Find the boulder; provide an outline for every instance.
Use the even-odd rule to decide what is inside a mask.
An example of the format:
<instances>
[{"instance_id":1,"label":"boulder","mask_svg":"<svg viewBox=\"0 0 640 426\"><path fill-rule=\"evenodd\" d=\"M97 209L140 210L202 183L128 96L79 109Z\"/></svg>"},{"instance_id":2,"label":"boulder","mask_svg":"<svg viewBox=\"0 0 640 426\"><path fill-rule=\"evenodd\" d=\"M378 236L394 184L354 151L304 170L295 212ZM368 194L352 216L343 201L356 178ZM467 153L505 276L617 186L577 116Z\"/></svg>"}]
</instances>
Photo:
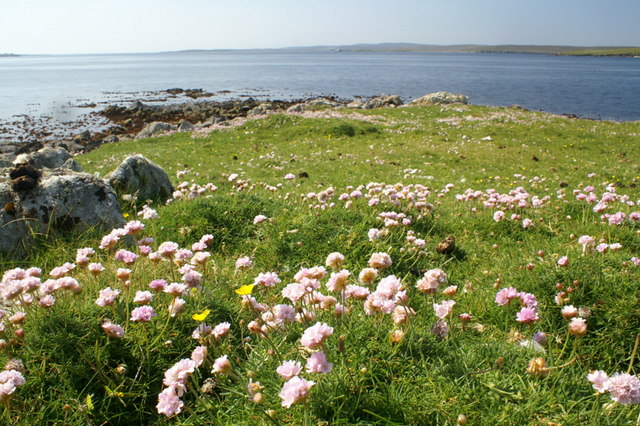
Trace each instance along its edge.
<instances>
[{"instance_id":1,"label":"boulder","mask_svg":"<svg viewBox=\"0 0 640 426\"><path fill-rule=\"evenodd\" d=\"M61 169L47 169L39 170L29 165L11 169L9 176L0 176L0 202L4 207L0 212L0 253L15 257L20 257L27 253L33 244L35 235L52 231L66 232L71 231L81 232L91 228L98 228L107 231L124 225L125 221L121 213L116 194L105 181L93 175L85 173L76 173Z\"/></svg>"},{"instance_id":2,"label":"boulder","mask_svg":"<svg viewBox=\"0 0 640 426\"><path fill-rule=\"evenodd\" d=\"M175 126L168 123L155 121L145 127L137 134L137 138L145 138L149 137L154 136L160 133L169 131L176 130Z\"/></svg>"},{"instance_id":3,"label":"boulder","mask_svg":"<svg viewBox=\"0 0 640 426\"><path fill-rule=\"evenodd\" d=\"M111 186L119 193L136 195L140 200L165 200L170 198L173 192L173 188L166 172L160 167L142 155L139 154L128 157L111 173L106 177Z\"/></svg>"},{"instance_id":4,"label":"boulder","mask_svg":"<svg viewBox=\"0 0 640 426\"><path fill-rule=\"evenodd\" d=\"M196 128L193 124L188 121L184 121L180 123L177 130L181 132L189 132L195 130Z\"/></svg>"},{"instance_id":5,"label":"boulder","mask_svg":"<svg viewBox=\"0 0 640 426\"><path fill-rule=\"evenodd\" d=\"M315 98L317 99L312 99L307 101L306 104L312 106L325 106L336 107L340 106L340 104L332 100L325 98Z\"/></svg>"},{"instance_id":6,"label":"boulder","mask_svg":"<svg viewBox=\"0 0 640 426\"><path fill-rule=\"evenodd\" d=\"M368 109L399 106L403 104L399 96L395 95L389 95L384 94L373 98L366 102L361 108Z\"/></svg>"},{"instance_id":7,"label":"boulder","mask_svg":"<svg viewBox=\"0 0 640 426\"><path fill-rule=\"evenodd\" d=\"M458 103L467 104L468 102L468 98L466 95L458 94L453 94L449 92L439 91L441 92L432 93L413 100L408 105L415 106L425 105L444 104Z\"/></svg>"},{"instance_id":8,"label":"boulder","mask_svg":"<svg viewBox=\"0 0 640 426\"><path fill-rule=\"evenodd\" d=\"M14 160L14 164L29 164L38 169L51 169L64 168L79 172L83 170L80 165L67 150L61 147L51 147L47 146L31 154L21 154Z\"/></svg>"},{"instance_id":9,"label":"boulder","mask_svg":"<svg viewBox=\"0 0 640 426\"><path fill-rule=\"evenodd\" d=\"M272 105L267 103L263 103L250 110L247 115L250 117L260 116L268 114L268 113L273 111L273 107Z\"/></svg>"},{"instance_id":10,"label":"boulder","mask_svg":"<svg viewBox=\"0 0 640 426\"><path fill-rule=\"evenodd\" d=\"M33 234L29 226L35 225L30 221L21 218L17 195L12 189L11 182L0 182L0 204L3 208L0 211L0 253L14 257L22 257L26 253L33 244Z\"/></svg>"},{"instance_id":11,"label":"boulder","mask_svg":"<svg viewBox=\"0 0 640 426\"><path fill-rule=\"evenodd\" d=\"M286 110L287 113L303 113L305 109L305 108L304 104L299 103L293 105Z\"/></svg>"},{"instance_id":12,"label":"boulder","mask_svg":"<svg viewBox=\"0 0 640 426\"><path fill-rule=\"evenodd\" d=\"M346 105L347 108L358 109L362 108L364 104L362 101L358 100L353 100Z\"/></svg>"},{"instance_id":13,"label":"boulder","mask_svg":"<svg viewBox=\"0 0 640 426\"><path fill-rule=\"evenodd\" d=\"M106 182L94 175L85 173L71 173L53 170L44 172L37 185L30 190L21 192L19 196L19 206L23 217L36 221L43 225L43 230L51 228L63 231L84 231L90 228L98 227L107 230L124 225L125 221L121 213L116 194Z\"/></svg>"}]
</instances>

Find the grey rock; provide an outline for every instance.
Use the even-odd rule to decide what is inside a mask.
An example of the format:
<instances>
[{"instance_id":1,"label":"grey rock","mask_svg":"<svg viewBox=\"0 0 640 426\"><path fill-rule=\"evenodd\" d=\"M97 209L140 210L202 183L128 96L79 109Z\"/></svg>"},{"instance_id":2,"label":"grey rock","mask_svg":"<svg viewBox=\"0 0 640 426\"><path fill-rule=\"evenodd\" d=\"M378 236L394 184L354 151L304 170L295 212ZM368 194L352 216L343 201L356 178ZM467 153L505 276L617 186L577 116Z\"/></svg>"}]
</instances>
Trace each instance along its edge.
<instances>
[{"instance_id":1,"label":"grey rock","mask_svg":"<svg viewBox=\"0 0 640 426\"><path fill-rule=\"evenodd\" d=\"M271 104L263 103L254 108L249 111L247 115L250 117L260 116L265 115L272 111L273 111L273 107Z\"/></svg>"},{"instance_id":2,"label":"grey rock","mask_svg":"<svg viewBox=\"0 0 640 426\"><path fill-rule=\"evenodd\" d=\"M38 169L54 169L61 168L68 169L79 172L83 170L80 165L67 150L61 147L53 147L47 146L31 154L21 154L16 157L13 163L16 165L23 164L29 164Z\"/></svg>"},{"instance_id":3,"label":"grey rock","mask_svg":"<svg viewBox=\"0 0 640 426\"><path fill-rule=\"evenodd\" d=\"M359 100L355 100L350 102L346 105L347 108L358 109L362 108L364 104L363 103L363 102Z\"/></svg>"},{"instance_id":4,"label":"grey rock","mask_svg":"<svg viewBox=\"0 0 640 426\"><path fill-rule=\"evenodd\" d=\"M286 110L288 114L289 113L303 113L305 110L305 105L300 103L293 105Z\"/></svg>"},{"instance_id":5,"label":"grey rock","mask_svg":"<svg viewBox=\"0 0 640 426\"><path fill-rule=\"evenodd\" d=\"M91 174L83 173L71 173L57 170L45 171L37 186L28 191L20 193L19 206L23 216L41 224L44 232L49 228L65 231L82 231L96 227L107 230L122 226L125 222L120 210L116 194L105 181Z\"/></svg>"},{"instance_id":6,"label":"grey rock","mask_svg":"<svg viewBox=\"0 0 640 426\"><path fill-rule=\"evenodd\" d=\"M388 107L393 107L402 105L402 102L399 96L395 95L388 95L384 94L373 98L366 102L361 108L368 109Z\"/></svg>"},{"instance_id":7,"label":"grey rock","mask_svg":"<svg viewBox=\"0 0 640 426\"><path fill-rule=\"evenodd\" d=\"M13 257L22 257L28 253L34 242L34 235L45 234L52 231L65 232L82 232L93 227L107 231L124 225L125 221L121 213L116 194L105 181L93 175L85 173L76 173L61 169L43 169L41 177L33 187L16 192L10 178L6 174L0 178L0 202L4 207L0 212L0 253Z\"/></svg>"},{"instance_id":8,"label":"grey rock","mask_svg":"<svg viewBox=\"0 0 640 426\"><path fill-rule=\"evenodd\" d=\"M91 139L91 135L90 131L86 130L76 135L73 140L76 142L80 143L87 142Z\"/></svg>"},{"instance_id":9,"label":"grey rock","mask_svg":"<svg viewBox=\"0 0 640 426\"><path fill-rule=\"evenodd\" d=\"M223 117L219 116L212 116L207 119L201 123L201 126L205 127L213 125L220 124L224 123L227 120Z\"/></svg>"},{"instance_id":10,"label":"grey rock","mask_svg":"<svg viewBox=\"0 0 640 426\"><path fill-rule=\"evenodd\" d=\"M168 123L155 121L150 123L137 134L137 138L145 138L153 136L163 132L171 131L176 129L176 127Z\"/></svg>"},{"instance_id":11,"label":"grey rock","mask_svg":"<svg viewBox=\"0 0 640 426\"><path fill-rule=\"evenodd\" d=\"M326 98L316 98L318 99L313 99L306 102L307 105L314 106L325 106L336 107L340 106L340 104L336 102Z\"/></svg>"},{"instance_id":12,"label":"grey rock","mask_svg":"<svg viewBox=\"0 0 640 426\"><path fill-rule=\"evenodd\" d=\"M423 105L446 104L457 103L468 104L468 98L466 95L458 94L453 94L449 92L440 91L440 92L431 93L416 99L412 100L408 105L415 106Z\"/></svg>"},{"instance_id":13,"label":"grey rock","mask_svg":"<svg viewBox=\"0 0 640 426\"><path fill-rule=\"evenodd\" d=\"M109 183L118 193L135 195L142 200L165 200L171 197L173 192L173 188L166 172L160 167L142 155L138 154L127 157L107 178Z\"/></svg>"},{"instance_id":14,"label":"grey rock","mask_svg":"<svg viewBox=\"0 0 640 426\"><path fill-rule=\"evenodd\" d=\"M183 132L189 132L195 130L196 128L193 124L188 121L182 121L178 127L178 131Z\"/></svg>"},{"instance_id":15,"label":"grey rock","mask_svg":"<svg viewBox=\"0 0 640 426\"><path fill-rule=\"evenodd\" d=\"M0 203L4 208L0 209L0 253L13 257L23 257L28 251L33 244L33 235L30 226L35 225L30 221L26 220L21 217L17 196L13 191L10 182L0 182Z\"/></svg>"},{"instance_id":16,"label":"grey rock","mask_svg":"<svg viewBox=\"0 0 640 426\"><path fill-rule=\"evenodd\" d=\"M119 138L115 135L111 135L107 137L106 137L103 142L106 143L114 143L119 141Z\"/></svg>"}]
</instances>

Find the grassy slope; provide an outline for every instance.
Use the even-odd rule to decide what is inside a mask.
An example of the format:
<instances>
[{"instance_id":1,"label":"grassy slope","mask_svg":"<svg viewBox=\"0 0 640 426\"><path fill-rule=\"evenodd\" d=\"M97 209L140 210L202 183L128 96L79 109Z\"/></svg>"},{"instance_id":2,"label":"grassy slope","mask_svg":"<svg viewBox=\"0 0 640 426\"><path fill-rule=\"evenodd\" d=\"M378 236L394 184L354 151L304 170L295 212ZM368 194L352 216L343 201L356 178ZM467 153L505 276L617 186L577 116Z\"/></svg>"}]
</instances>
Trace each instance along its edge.
<instances>
[{"instance_id":1,"label":"grassy slope","mask_svg":"<svg viewBox=\"0 0 640 426\"><path fill-rule=\"evenodd\" d=\"M189 354L195 343L188 336L194 324L189 315L209 306L213 311L211 322L231 321L235 333L225 350L242 371L256 370L267 400L259 407L248 401L242 388L222 379L215 394L198 398L194 390L185 395L185 412L177 416L178 422L267 423L263 410L274 409L279 422L452 424L460 413L467 415L472 424L549 422L618 424L635 421L639 408L619 406L607 412L600 407L608 398L595 396L584 375L591 369L626 370L640 314L637 286L639 269L621 264L640 253L637 224L618 227L601 224L589 205L575 201L571 191L581 185L594 185L601 194L603 182L612 182L633 200L640 198L636 184L640 178L638 135L640 124L575 120L519 110L471 106L377 109L351 119L316 112L316 118L277 115L198 138L185 134L107 145L78 159L89 172L107 173L129 153L142 153L171 173L188 168L187 178L201 185L211 181L220 188L214 196L157 208L161 217L145 230L160 241L173 240L187 247L208 232L216 237L211 248L216 267L207 274L204 293L189 304L187 315L177 321L171 335L175 345L146 350L141 328L131 328L131 340L106 344L97 324L104 313L93 304L98 289L113 284L108 279L96 284L87 279L80 300L62 300L49 316L35 316L33 337L18 355L28 360L28 382L14 400L23 421L114 422L164 422L153 412L164 369ZM269 345L256 339L250 352L242 346L239 322L253 319L239 308L233 289L251 282L258 272L277 271L286 285L301 266L322 265L327 254L338 250L346 256L346 267L356 275L373 252L386 251L395 261L386 274L396 274L406 284L416 314L401 345L389 345L389 335L395 328L388 317L365 317L359 304L342 323L321 315L346 337L345 351L338 354L335 334L327 349L335 372L318 378L308 405L282 409L277 394L281 381L274 375L277 359L265 355ZM333 186L338 194L369 182L420 184L432 187L435 213L420 218L416 209L385 204L369 208L365 199L355 200L350 210L336 200L337 208L314 210L300 196ZM454 319L449 338L439 342L429 331L435 320L431 304L449 297L421 295L413 286L422 271L441 266L460 290L469 282L469 293L457 293L454 313L471 312L478 327L464 331ZM518 222L493 222L493 209L483 209L480 202L457 202L453 196L469 188L505 192L520 186L537 195L553 197L549 207L515 210L536 224L525 231ZM570 286L579 281L571 303L592 309L588 335L580 339L566 339L566 325L553 301L556 283ZM74 258L76 247L98 246L99 232L45 241L29 263L48 270ZM514 322L516 309L494 304L496 282L536 294L541 307L541 321L530 328ZM401 229L371 243L367 238L367 229L381 226L375 215L388 210L404 211L415 219L410 228L428 243L422 254L409 249ZM525 373L527 362L537 354L512 342L519 334L529 338L534 331L547 331L551 344L545 357L551 365L560 365L578 355L578 361L543 378ZM584 257L572 235L588 234L624 245L622 251ZM304 327L299 326L287 335L277 336L283 359L301 359L294 345ZM458 249L453 256L437 254L432 247L447 235L455 235ZM254 267L246 273L233 270L234 260L243 255L254 255ZM143 284L170 271L141 268L136 273ZM234 172L253 185L241 192L225 177ZM283 303L276 292L259 292L256 297L266 303ZM120 380L127 390L120 398L104 390ZM131 373L123 380L112 373L117 363L126 363ZM565 270L554 265L560 255L568 255L573 263ZM273 223L251 224L257 213L273 217ZM283 180L285 173L308 173L307 179ZM93 395L94 410L86 409L86 395ZM440 198L436 194L450 183L456 185ZM283 186L275 192L264 189L263 184ZM564 187L567 202L554 197Z\"/></svg>"}]
</instances>

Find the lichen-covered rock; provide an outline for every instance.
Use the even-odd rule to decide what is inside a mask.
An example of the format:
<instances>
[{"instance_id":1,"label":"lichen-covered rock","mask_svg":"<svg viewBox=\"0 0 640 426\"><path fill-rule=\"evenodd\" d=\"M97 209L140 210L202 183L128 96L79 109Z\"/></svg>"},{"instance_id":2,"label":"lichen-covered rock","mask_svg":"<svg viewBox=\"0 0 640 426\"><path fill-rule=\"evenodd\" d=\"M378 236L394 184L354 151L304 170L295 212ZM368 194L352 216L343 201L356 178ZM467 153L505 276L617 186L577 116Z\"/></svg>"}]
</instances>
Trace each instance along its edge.
<instances>
[{"instance_id":1,"label":"lichen-covered rock","mask_svg":"<svg viewBox=\"0 0 640 426\"><path fill-rule=\"evenodd\" d=\"M21 217L19 209L17 196L13 191L10 182L0 182L0 253L14 257L20 257L27 253L33 242L33 234L29 226L36 225Z\"/></svg>"},{"instance_id":2,"label":"lichen-covered rock","mask_svg":"<svg viewBox=\"0 0 640 426\"><path fill-rule=\"evenodd\" d=\"M57 171L44 171L37 185L28 191L24 191L19 194L18 206L22 216L42 225L44 229L51 228L63 231L82 231L96 227L108 230L124 225L125 221L121 213L116 194L105 181L93 175L85 173L64 173Z\"/></svg>"},{"instance_id":3,"label":"lichen-covered rock","mask_svg":"<svg viewBox=\"0 0 640 426\"><path fill-rule=\"evenodd\" d=\"M137 138L145 138L149 137L154 136L160 133L169 131L176 130L175 126L171 124L163 122L154 121L145 127L137 134Z\"/></svg>"},{"instance_id":4,"label":"lichen-covered rock","mask_svg":"<svg viewBox=\"0 0 640 426\"><path fill-rule=\"evenodd\" d=\"M370 109L388 107L393 107L402 105L402 102L399 96L395 95L389 95L384 94L373 98L366 102L362 107L362 108L366 109Z\"/></svg>"},{"instance_id":5,"label":"lichen-covered rock","mask_svg":"<svg viewBox=\"0 0 640 426\"><path fill-rule=\"evenodd\" d=\"M30 154L21 154L14 159L14 164L29 164L38 169L44 169L42 168L53 169L62 168L69 169L74 171L81 172L82 168L80 165L67 150L61 147L56 147L46 146L37 151Z\"/></svg>"},{"instance_id":6,"label":"lichen-covered rock","mask_svg":"<svg viewBox=\"0 0 640 426\"><path fill-rule=\"evenodd\" d=\"M73 172L59 168L38 170L29 164L11 170L8 176L6 172L0 179L0 253L13 257L21 257L28 253L33 244L35 235L57 231L61 232L74 231L82 232L90 228L98 228L107 231L124 225L125 221L121 213L116 194L105 181L91 174Z\"/></svg>"},{"instance_id":7,"label":"lichen-covered rock","mask_svg":"<svg viewBox=\"0 0 640 426\"><path fill-rule=\"evenodd\" d=\"M188 121L182 121L178 127L178 131L183 132L189 132L195 130L196 128L193 124Z\"/></svg>"},{"instance_id":8,"label":"lichen-covered rock","mask_svg":"<svg viewBox=\"0 0 640 426\"><path fill-rule=\"evenodd\" d=\"M454 94L449 92L439 91L441 92L432 93L413 100L408 105L415 106L425 105L444 104L458 103L467 104L468 102L468 96L460 94Z\"/></svg>"},{"instance_id":9,"label":"lichen-covered rock","mask_svg":"<svg viewBox=\"0 0 640 426\"><path fill-rule=\"evenodd\" d=\"M160 167L142 155L137 154L128 157L111 173L107 177L109 183L118 193L135 195L141 200L165 200L171 197L173 192L173 188L166 172Z\"/></svg>"}]
</instances>

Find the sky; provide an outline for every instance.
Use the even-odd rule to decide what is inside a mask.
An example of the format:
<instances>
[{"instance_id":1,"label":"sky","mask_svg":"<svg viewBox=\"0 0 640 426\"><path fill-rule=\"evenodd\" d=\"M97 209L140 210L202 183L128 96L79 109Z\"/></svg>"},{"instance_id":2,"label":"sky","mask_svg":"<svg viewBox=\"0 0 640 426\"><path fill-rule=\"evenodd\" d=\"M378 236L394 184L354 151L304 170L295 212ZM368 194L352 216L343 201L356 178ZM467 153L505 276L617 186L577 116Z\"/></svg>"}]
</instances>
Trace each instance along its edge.
<instances>
[{"instance_id":1,"label":"sky","mask_svg":"<svg viewBox=\"0 0 640 426\"><path fill-rule=\"evenodd\" d=\"M0 0L0 53L39 54L115 53L168 51L192 49L239 49L391 42L404 42L428 44L518 44L596 46L640 46L640 0L295 0Z\"/></svg>"}]
</instances>

